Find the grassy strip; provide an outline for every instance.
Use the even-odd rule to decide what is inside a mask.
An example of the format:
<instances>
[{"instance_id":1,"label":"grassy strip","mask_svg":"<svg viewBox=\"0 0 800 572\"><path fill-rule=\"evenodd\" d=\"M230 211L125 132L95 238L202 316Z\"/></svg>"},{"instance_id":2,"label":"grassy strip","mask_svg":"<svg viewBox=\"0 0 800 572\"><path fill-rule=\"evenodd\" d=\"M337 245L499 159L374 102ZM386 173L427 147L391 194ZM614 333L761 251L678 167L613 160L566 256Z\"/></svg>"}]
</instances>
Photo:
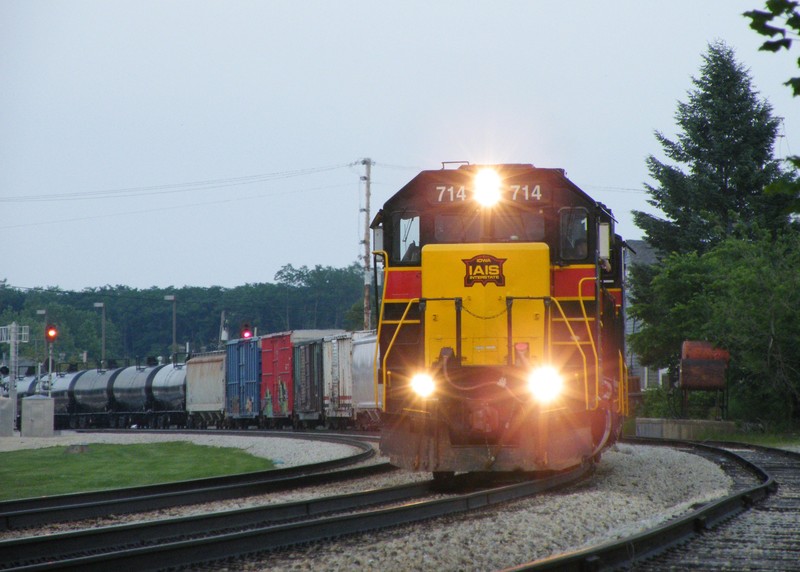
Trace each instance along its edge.
<instances>
[{"instance_id":1,"label":"grassy strip","mask_svg":"<svg viewBox=\"0 0 800 572\"><path fill-rule=\"evenodd\" d=\"M70 453L69 448L62 446L0 453L0 500L14 499L135 486L264 470L274 468L273 461L256 457L238 449L204 446L183 442L167 442L129 445L89 444L84 452Z\"/></svg>"}]
</instances>

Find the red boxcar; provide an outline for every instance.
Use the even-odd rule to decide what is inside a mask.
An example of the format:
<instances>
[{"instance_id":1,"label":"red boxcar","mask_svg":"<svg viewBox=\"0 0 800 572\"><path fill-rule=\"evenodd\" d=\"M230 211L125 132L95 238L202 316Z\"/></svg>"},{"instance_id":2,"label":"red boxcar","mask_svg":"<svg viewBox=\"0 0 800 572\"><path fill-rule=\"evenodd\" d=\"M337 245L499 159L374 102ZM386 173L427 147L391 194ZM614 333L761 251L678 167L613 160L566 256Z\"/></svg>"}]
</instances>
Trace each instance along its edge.
<instances>
[{"instance_id":1,"label":"red boxcar","mask_svg":"<svg viewBox=\"0 0 800 572\"><path fill-rule=\"evenodd\" d=\"M313 340L320 340L324 337L343 333L343 330L296 330L261 336L262 366L261 395L262 411L268 425L277 426L294 422L293 415L295 411L295 399L294 350L296 345Z\"/></svg>"}]
</instances>

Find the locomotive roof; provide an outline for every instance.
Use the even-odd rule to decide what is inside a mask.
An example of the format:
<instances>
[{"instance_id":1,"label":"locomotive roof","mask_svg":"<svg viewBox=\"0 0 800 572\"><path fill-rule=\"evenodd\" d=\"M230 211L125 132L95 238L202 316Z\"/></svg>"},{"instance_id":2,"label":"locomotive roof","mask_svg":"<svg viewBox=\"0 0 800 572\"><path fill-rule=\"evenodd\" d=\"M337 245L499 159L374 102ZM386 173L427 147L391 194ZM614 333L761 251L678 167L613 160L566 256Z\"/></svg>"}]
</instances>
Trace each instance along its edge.
<instances>
[{"instance_id":1,"label":"locomotive roof","mask_svg":"<svg viewBox=\"0 0 800 572\"><path fill-rule=\"evenodd\" d=\"M528 176L553 189L575 195L580 203L600 209L613 219L611 211L604 205L594 199L569 179L562 168L539 168L531 164L462 164L457 168L447 168L451 163L442 162L442 169L421 171L385 202L384 209L393 207L412 208L417 204L422 205L425 199L421 197L420 189L437 185L452 185L461 179L466 181L483 168L494 168L500 175L502 179L508 179ZM371 224L373 228L381 223L383 216L382 209L376 215Z\"/></svg>"}]
</instances>

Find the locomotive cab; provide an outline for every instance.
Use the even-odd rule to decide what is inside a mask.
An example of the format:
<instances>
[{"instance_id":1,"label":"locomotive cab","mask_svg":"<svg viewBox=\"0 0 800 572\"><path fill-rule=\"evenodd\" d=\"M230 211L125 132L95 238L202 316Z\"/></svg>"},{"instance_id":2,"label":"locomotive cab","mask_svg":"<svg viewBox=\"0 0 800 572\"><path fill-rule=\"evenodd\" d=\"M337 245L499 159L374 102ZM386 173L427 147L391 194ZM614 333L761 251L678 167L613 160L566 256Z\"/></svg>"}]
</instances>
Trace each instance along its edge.
<instances>
[{"instance_id":1,"label":"locomotive cab","mask_svg":"<svg viewBox=\"0 0 800 572\"><path fill-rule=\"evenodd\" d=\"M376 252L376 266L382 266L383 280L378 335L377 382L384 390L382 449L392 463L409 470L448 473L458 471L560 470L599 456L600 451L614 440L624 408L624 389L621 240L613 235L613 216L566 178L561 169L538 169L530 165L500 165L489 167L466 165L459 168L422 172L388 201L372 223L385 248Z\"/></svg>"}]
</instances>

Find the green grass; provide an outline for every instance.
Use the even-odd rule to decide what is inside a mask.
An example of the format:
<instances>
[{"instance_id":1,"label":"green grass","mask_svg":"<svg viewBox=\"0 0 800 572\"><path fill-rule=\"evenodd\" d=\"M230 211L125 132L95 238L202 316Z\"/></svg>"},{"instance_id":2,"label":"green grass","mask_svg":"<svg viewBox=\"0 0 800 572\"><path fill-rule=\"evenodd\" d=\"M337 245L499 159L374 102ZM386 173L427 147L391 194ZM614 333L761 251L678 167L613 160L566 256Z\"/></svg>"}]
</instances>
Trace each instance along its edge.
<instances>
[{"instance_id":1,"label":"green grass","mask_svg":"<svg viewBox=\"0 0 800 572\"><path fill-rule=\"evenodd\" d=\"M89 444L85 452L69 453L67 447L53 447L0 453L0 500L15 499L135 486L272 469L274 465L273 461L252 456L238 449L202 446L184 442L159 443L127 445Z\"/></svg>"}]
</instances>

